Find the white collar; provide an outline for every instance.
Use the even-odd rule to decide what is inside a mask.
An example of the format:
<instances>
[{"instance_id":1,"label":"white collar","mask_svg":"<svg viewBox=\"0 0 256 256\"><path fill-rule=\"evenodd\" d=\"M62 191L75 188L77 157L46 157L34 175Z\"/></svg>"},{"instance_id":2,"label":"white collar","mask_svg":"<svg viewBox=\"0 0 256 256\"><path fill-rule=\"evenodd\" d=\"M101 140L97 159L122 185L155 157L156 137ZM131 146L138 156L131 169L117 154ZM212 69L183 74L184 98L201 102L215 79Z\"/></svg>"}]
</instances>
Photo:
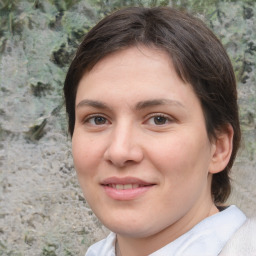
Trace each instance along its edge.
<instances>
[{"instance_id":1,"label":"white collar","mask_svg":"<svg viewBox=\"0 0 256 256\"><path fill-rule=\"evenodd\" d=\"M166 256L170 255L181 256L201 256L215 256L219 254L227 242L238 229L242 226L246 219L246 216L236 206L232 205L226 209L203 220L186 233L167 245L149 255L150 256ZM91 246L87 251L86 256L115 256L115 248L116 234L111 231L107 238Z\"/></svg>"},{"instance_id":2,"label":"white collar","mask_svg":"<svg viewBox=\"0 0 256 256\"><path fill-rule=\"evenodd\" d=\"M172 242L155 252L149 255L152 256L174 255L176 256L180 255L181 256L189 255L190 256L195 255L199 256L200 255L208 256L218 255L221 251L224 246L231 237L235 232L245 221L246 217L236 206L232 205L226 209L203 220L196 225L190 230Z\"/></svg>"}]
</instances>

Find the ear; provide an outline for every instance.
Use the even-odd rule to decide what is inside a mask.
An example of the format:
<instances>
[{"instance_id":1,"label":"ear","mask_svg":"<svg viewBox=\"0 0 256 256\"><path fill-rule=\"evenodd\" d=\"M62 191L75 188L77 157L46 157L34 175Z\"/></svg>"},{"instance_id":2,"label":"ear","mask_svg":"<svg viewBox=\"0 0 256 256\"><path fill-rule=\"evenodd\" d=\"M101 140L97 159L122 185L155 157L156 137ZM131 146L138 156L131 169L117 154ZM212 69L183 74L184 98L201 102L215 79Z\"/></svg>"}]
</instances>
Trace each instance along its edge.
<instances>
[{"instance_id":1,"label":"ear","mask_svg":"<svg viewBox=\"0 0 256 256\"><path fill-rule=\"evenodd\" d=\"M213 173L212 174L220 172L226 167L229 161L230 157L232 153L233 145L233 136L234 132L232 126L228 123L222 130L218 131L217 132L217 137L213 143L212 152L212 157L211 162L209 168L209 173Z\"/></svg>"}]
</instances>

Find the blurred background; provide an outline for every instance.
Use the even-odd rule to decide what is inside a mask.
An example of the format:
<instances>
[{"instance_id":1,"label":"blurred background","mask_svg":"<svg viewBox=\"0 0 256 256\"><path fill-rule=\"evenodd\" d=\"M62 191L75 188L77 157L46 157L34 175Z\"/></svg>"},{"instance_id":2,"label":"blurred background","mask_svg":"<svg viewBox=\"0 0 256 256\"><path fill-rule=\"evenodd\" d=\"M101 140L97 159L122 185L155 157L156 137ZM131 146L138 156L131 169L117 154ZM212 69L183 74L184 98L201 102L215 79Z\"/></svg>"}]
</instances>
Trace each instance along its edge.
<instances>
[{"instance_id":1,"label":"blurred background","mask_svg":"<svg viewBox=\"0 0 256 256\"><path fill-rule=\"evenodd\" d=\"M119 8L127 6L171 6L187 10L202 19L222 41L232 61L238 83L240 112L243 135L242 147L232 172L233 184L233 191L228 203L237 205L249 216L256 216L256 157L256 0L172 0L52 0L0 0L0 255L46 255L50 256L61 255L84 255L88 246L106 235L108 231L101 225L88 206L79 187L73 167L62 90L65 74L77 48L85 33L105 15Z\"/></svg>"}]
</instances>

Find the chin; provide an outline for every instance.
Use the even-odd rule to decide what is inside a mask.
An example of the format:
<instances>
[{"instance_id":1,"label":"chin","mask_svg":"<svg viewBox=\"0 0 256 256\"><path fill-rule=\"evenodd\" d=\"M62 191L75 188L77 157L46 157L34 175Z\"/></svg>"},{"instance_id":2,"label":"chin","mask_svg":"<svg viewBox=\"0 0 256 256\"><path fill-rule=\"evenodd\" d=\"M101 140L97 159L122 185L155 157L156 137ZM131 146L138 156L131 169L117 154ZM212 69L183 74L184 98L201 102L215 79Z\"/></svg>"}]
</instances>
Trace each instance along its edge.
<instances>
[{"instance_id":1,"label":"chin","mask_svg":"<svg viewBox=\"0 0 256 256\"><path fill-rule=\"evenodd\" d=\"M134 238L142 238L150 236L154 234L156 232L154 230L146 225L148 224L144 222L142 223L135 223L132 221L127 220L125 221L124 219L124 222L119 222L115 221L106 223L102 222L107 228L113 232L122 236Z\"/></svg>"}]
</instances>

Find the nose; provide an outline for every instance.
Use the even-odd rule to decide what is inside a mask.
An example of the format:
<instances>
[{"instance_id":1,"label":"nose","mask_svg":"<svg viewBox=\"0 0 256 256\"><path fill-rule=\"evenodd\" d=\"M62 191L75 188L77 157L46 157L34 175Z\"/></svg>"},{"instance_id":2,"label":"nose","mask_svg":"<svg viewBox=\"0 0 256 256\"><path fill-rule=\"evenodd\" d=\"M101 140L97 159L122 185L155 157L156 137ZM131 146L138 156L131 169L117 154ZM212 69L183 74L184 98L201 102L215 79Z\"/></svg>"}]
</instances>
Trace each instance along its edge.
<instances>
[{"instance_id":1,"label":"nose","mask_svg":"<svg viewBox=\"0 0 256 256\"><path fill-rule=\"evenodd\" d=\"M139 142L139 134L136 134L136 131L129 126L125 126L121 126L117 127L113 130L109 139L109 143L104 154L104 159L117 167L121 168L131 164L135 164L141 162L143 158L143 150Z\"/></svg>"}]
</instances>

